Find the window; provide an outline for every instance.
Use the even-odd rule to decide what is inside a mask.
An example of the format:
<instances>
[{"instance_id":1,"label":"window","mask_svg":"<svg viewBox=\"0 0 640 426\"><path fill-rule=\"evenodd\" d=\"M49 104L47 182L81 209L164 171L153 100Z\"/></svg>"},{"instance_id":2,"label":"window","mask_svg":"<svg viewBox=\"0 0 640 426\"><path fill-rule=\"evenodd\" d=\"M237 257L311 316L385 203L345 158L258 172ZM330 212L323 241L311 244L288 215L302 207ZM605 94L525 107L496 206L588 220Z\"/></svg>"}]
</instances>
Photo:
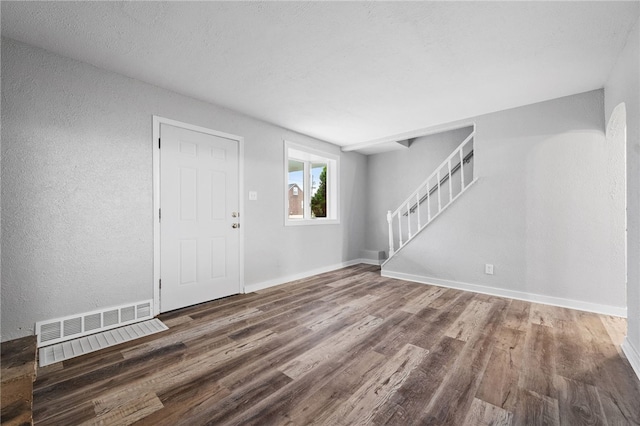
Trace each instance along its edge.
<instances>
[{"instance_id":1,"label":"window","mask_svg":"<svg viewBox=\"0 0 640 426\"><path fill-rule=\"evenodd\" d=\"M319 151L285 141L285 225L322 224L330 224L339 223L338 210L338 192L339 156Z\"/></svg>"}]
</instances>

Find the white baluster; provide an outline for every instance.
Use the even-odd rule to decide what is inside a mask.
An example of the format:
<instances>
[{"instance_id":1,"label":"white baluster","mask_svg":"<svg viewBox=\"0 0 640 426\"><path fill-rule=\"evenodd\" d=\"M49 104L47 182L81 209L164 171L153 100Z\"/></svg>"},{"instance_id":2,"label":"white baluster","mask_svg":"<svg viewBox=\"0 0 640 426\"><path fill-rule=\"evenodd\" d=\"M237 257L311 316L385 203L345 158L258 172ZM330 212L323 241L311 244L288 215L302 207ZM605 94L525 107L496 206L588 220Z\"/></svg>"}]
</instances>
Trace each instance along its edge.
<instances>
[{"instance_id":1,"label":"white baluster","mask_svg":"<svg viewBox=\"0 0 640 426\"><path fill-rule=\"evenodd\" d=\"M398 211L398 225L399 243L399 248L402 248L403 244L402 234L401 219L401 213L402 212Z\"/></svg>"},{"instance_id":2,"label":"white baluster","mask_svg":"<svg viewBox=\"0 0 640 426\"><path fill-rule=\"evenodd\" d=\"M430 186L428 182L427 180L427 182L427 223L429 223L431 219L430 198Z\"/></svg>"},{"instance_id":3,"label":"white baluster","mask_svg":"<svg viewBox=\"0 0 640 426\"><path fill-rule=\"evenodd\" d=\"M440 212L442 208L441 199L441 194L440 187L441 189L440 180L440 169L438 169L437 174L437 186L438 206L438 213Z\"/></svg>"},{"instance_id":4,"label":"white baluster","mask_svg":"<svg viewBox=\"0 0 640 426\"><path fill-rule=\"evenodd\" d=\"M464 171L463 166L464 168L463 148L461 147L459 151L460 164L461 180L461 191L464 191L465 187L464 180Z\"/></svg>"},{"instance_id":5,"label":"white baluster","mask_svg":"<svg viewBox=\"0 0 640 426\"><path fill-rule=\"evenodd\" d=\"M452 190L452 176L451 169L452 171L451 162L451 158L449 158L448 163L448 171L449 191L449 200L447 204L448 204L452 201L453 197Z\"/></svg>"},{"instance_id":6,"label":"white baluster","mask_svg":"<svg viewBox=\"0 0 640 426\"><path fill-rule=\"evenodd\" d=\"M411 221L410 217L411 211L411 207L409 202L408 201L406 205L407 213L407 222L408 236L408 240L411 239L412 235L411 230Z\"/></svg>"},{"instance_id":7,"label":"white baluster","mask_svg":"<svg viewBox=\"0 0 640 426\"><path fill-rule=\"evenodd\" d=\"M417 231L418 233L421 229L420 207L420 200L419 193L420 193L419 190L416 194L416 198L417 214Z\"/></svg>"},{"instance_id":8,"label":"white baluster","mask_svg":"<svg viewBox=\"0 0 640 426\"><path fill-rule=\"evenodd\" d=\"M389 211L387 213L387 217L389 233L389 257L393 256L394 252L394 248L392 220L392 213L393 212Z\"/></svg>"}]
</instances>

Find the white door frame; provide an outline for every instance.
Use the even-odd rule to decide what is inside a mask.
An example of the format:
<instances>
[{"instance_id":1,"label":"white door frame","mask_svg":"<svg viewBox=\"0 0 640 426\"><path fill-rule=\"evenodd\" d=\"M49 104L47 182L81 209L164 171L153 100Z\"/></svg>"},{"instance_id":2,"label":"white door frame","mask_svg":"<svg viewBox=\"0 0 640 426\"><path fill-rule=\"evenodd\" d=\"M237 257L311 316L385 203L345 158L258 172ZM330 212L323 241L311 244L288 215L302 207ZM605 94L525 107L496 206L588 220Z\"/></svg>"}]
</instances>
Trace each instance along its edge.
<instances>
[{"instance_id":1,"label":"white door frame","mask_svg":"<svg viewBox=\"0 0 640 426\"><path fill-rule=\"evenodd\" d=\"M221 132L206 128L154 115L153 116L152 142L153 150L153 229L154 236L153 289L153 303L154 317L160 313L160 222L159 214L160 204L160 152L159 141L161 124L174 126L236 141L238 142L238 195L241 227L239 229L239 293L244 293L244 227L243 218L246 217L244 210L244 200L243 196L244 190L244 138L239 136Z\"/></svg>"}]
</instances>

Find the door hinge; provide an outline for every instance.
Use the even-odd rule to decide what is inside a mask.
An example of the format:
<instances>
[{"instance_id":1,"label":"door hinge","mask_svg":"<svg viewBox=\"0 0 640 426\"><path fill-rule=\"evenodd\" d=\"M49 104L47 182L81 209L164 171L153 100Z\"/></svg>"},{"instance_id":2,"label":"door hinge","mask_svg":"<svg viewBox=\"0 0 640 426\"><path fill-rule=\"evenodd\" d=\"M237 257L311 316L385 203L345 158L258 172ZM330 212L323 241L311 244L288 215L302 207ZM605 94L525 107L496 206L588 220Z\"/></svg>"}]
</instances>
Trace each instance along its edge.
<instances>
[{"instance_id":1,"label":"door hinge","mask_svg":"<svg viewBox=\"0 0 640 426\"><path fill-rule=\"evenodd\" d=\"M161 221L161 207L159 210L159 221Z\"/></svg>"},{"instance_id":2,"label":"door hinge","mask_svg":"<svg viewBox=\"0 0 640 426\"><path fill-rule=\"evenodd\" d=\"M161 279L159 279L159 286L160 290L162 286L161 283Z\"/></svg>"},{"instance_id":3,"label":"door hinge","mask_svg":"<svg viewBox=\"0 0 640 426\"><path fill-rule=\"evenodd\" d=\"M159 138L158 141L158 146L160 150L161 147L161 138Z\"/></svg>"}]
</instances>

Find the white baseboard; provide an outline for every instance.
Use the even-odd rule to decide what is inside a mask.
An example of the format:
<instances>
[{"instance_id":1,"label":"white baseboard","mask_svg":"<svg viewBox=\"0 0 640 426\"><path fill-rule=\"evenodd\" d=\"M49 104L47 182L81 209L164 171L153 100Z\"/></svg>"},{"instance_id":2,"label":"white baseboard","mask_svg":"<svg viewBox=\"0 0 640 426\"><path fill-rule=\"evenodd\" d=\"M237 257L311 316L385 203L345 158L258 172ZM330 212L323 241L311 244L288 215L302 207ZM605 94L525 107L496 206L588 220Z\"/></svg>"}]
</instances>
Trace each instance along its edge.
<instances>
[{"instance_id":1,"label":"white baseboard","mask_svg":"<svg viewBox=\"0 0 640 426\"><path fill-rule=\"evenodd\" d=\"M367 259L355 259L352 260L307 271L300 273L273 279L253 284L245 285L244 290L245 293L254 292L293 281L336 270L357 264L365 263L366 264L378 265L378 263L370 263L374 261Z\"/></svg>"},{"instance_id":2,"label":"white baseboard","mask_svg":"<svg viewBox=\"0 0 640 426\"><path fill-rule=\"evenodd\" d=\"M621 345L622 349L633 369L639 380L640 378L640 353L629 341L627 336Z\"/></svg>"},{"instance_id":3,"label":"white baseboard","mask_svg":"<svg viewBox=\"0 0 640 426\"><path fill-rule=\"evenodd\" d=\"M386 271L383 268L381 275L386 277L456 289L497 296L562 307L573 309L626 318L627 314L627 307L619 307L575 300L542 295L492 287L455 281L446 280L398 272Z\"/></svg>"}]
</instances>

